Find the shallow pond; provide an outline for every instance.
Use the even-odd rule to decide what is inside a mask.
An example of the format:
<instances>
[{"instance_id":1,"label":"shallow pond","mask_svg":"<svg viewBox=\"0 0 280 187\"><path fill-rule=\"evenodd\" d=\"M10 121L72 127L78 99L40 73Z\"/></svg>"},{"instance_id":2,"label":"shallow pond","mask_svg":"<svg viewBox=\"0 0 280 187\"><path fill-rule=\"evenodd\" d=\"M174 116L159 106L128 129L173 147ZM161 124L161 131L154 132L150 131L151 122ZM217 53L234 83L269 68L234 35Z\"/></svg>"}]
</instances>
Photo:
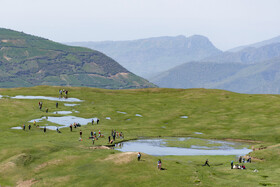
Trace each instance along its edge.
<instances>
[{"instance_id":1,"label":"shallow pond","mask_svg":"<svg viewBox=\"0 0 280 187\"><path fill-rule=\"evenodd\" d=\"M71 111L55 111L57 112L53 112L53 114L60 114L64 115L71 114L73 112Z\"/></svg>"},{"instance_id":2,"label":"shallow pond","mask_svg":"<svg viewBox=\"0 0 280 187\"><path fill-rule=\"evenodd\" d=\"M123 152L142 152L151 155L157 156L178 155L243 155L247 154L253 150L247 148L247 146L239 143L223 141L209 140L203 140L205 141L209 141L209 144L220 145L218 146L208 146L202 145L204 146L194 145L190 146L190 148L180 147L168 147L168 141L180 141L182 142L198 138L172 138L164 139L143 139L125 142L119 144L114 148Z\"/></svg>"},{"instance_id":3,"label":"shallow pond","mask_svg":"<svg viewBox=\"0 0 280 187\"><path fill-rule=\"evenodd\" d=\"M126 114L128 113L125 112L117 111L117 113Z\"/></svg>"},{"instance_id":4,"label":"shallow pond","mask_svg":"<svg viewBox=\"0 0 280 187\"><path fill-rule=\"evenodd\" d=\"M48 100L55 101L70 102L81 102L84 101L76 98L58 98L54 97L38 96L28 96L18 95L10 98L15 99L33 99Z\"/></svg>"}]
</instances>

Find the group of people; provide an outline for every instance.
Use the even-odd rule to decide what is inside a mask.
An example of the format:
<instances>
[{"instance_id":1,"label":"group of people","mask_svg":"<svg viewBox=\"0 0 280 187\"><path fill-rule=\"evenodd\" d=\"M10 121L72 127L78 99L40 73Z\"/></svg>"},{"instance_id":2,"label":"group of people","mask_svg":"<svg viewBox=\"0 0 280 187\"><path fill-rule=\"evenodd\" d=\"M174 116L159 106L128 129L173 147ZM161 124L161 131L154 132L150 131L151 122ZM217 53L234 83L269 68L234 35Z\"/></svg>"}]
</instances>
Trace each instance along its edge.
<instances>
[{"instance_id":1,"label":"group of people","mask_svg":"<svg viewBox=\"0 0 280 187\"><path fill-rule=\"evenodd\" d=\"M61 90L60 88L59 93L61 95L64 93L67 97L68 93L68 90L63 89Z\"/></svg>"},{"instance_id":2,"label":"group of people","mask_svg":"<svg viewBox=\"0 0 280 187\"><path fill-rule=\"evenodd\" d=\"M110 144L114 144L112 143L114 142L116 138L124 139L124 134L121 132L117 132L116 130L112 130L111 132L111 136L108 136L108 141ZM111 138L112 136L112 140Z\"/></svg>"},{"instance_id":3,"label":"group of people","mask_svg":"<svg viewBox=\"0 0 280 187\"><path fill-rule=\"evenodd\" d=\"M251 157L249 157L246 161L246 158L241 156L239 158L239 163L247 163L245 162L250 163L251 163Z\"/></svg>"}]
</instances>

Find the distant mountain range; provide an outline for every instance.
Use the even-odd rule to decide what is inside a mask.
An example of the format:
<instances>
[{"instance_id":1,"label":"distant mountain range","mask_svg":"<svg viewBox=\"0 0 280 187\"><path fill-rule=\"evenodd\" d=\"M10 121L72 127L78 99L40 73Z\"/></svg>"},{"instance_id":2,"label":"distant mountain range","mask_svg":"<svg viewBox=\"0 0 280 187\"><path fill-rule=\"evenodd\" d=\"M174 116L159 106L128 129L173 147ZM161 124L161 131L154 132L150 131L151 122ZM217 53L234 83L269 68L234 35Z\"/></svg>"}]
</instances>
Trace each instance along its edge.
<instances>
[{"instance_id":1,"label":"distant mountain range","mask_svg":"<svg viewBox=\"0 0 280 187\"><path fill-rule=\"evenodd\" d=\"M138 88L155 87L155 85L142 78L135 75L120 65L111 58L99 52L87 48L77 47L73 47L61 44L42 38L7 29L0 28L0 87L25 87L39 85L77 86L82 86L117 89L128 88Z\"/></svg>"},{"instance_id":2,"label":"distant mountain range","mask_svg":"<svg viewBox=\"0 0 280 187\"><path fill-rule=\"evenodd\" d=\"M154 76L159 73L174 67L183 63L195 60L201 60L207 57L214 55L220 54L222 52L214 46L205 36L195 35L188 38L184 36L168 37L159 37L136 40L128 41L116 41L94 42L80 42L66 43L70 45L87 47L92 49L101 51L102 52L116 60L123 66L132 72L140 76L147 78Z\"/></svg>"},{"instance_id":3,"label":"distant mountain range","mask_svg":"<svg viewBox=\"0 0 280 187\"><path fill-rule=\"evenodd\" d=\"M207 58L200 62L196 62L186 63L164 72L150 79L154 83L161 87L178 88L213 88L227 90L242 93L278 94L280 94L280 43L274 43L257 48L249 47L237 52L225 52L219 55Z\"/></svg>"},{"instance_id":4,"label":"distant mountain range","mask_svg":"<svg viewBox=\"0 0 280 187\"><path fill-rule=\"evenodd\" d=\"M143 76L160 87L175 88L214 88L228 90L243 93L253 93L280 94L280 36L260 42L245 46L242 46L223 52L217 49L206 37L197 35L187 38L183 36L151 38L131 41L107 42L85 42L69 43L73 45L83 46L99 50L119 61L125 67L137 74Z\"/></svg>"},{"instance_id":5,"label":"distant mountain range","mask_svg":"<svg viewBox=\"0 0 280 187\"><path fill-rule=\"evenodd\" d=\"M272 44L276 43L280 43L280 36L279 36L266 40L252 44L243 46L241 46L228 50L228 52L237 52L249 47L257 48Z\"/></svg>"}]
</instances>

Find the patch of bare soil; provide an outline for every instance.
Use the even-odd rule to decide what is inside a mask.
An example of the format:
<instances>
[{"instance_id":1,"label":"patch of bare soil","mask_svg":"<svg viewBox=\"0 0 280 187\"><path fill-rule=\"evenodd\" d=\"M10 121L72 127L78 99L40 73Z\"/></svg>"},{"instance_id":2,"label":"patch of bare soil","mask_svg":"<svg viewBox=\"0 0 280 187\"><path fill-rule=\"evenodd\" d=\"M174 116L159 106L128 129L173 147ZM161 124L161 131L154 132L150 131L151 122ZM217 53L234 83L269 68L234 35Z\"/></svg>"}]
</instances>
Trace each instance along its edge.
<instances>
[{"instance_id":1,"label":"patch of bare soil","mask_svg":"<svg viewBox=\"0 0 280 187\"><path fill-rule=\"evenodd\" d=\"M22 180L17 182L17 186L15 187L30 187L37 182L35 179L29 179L31 180L22 181Z\"/></svg>"},{"instance_id":2,"label":"patch of bare soil","mask_svg":"<svg viewBox=\"0 0 280 187\"><path fill-rule=\"evenodd\" d=\"M122 153L109 155L109 156L103 160L107 161L112 161L116 164L123 164L131 162L133 159L137 159L137 152L126 152Z\"/></svg>"},{"instance_id":3,"label":"patch of bare soil","mask_svg":"<svg viewBox=\"0 0 280 187\"><path fill-rule=\"evenodd\" d=\"M57 165L61 162L63 161L61 160L54 160L46 162L42 164L41 164L37 167L35 169L36 172L50 165Z\"/></svg>"},{"instance_id":4,"label":"patch of bare soil","mask_svg":"<svg viewBox=\"0 0 280 187\"><path fill-rule=\"evenodd\" d=\"M262 141L251 140L241 139L235 139L227 138L223 140L230 141L242 142L253 143L262 143Z\"/></svg>"},{"instance_id":5,"label":"patch of bare soil","mask_svg":"<svg viewBox=\"0 0 280 187\"><path fill-rule=\"evenodd\" d=\"M7 171L7 170L15 167L17 165L15 163L11 162L5 162L7 163L0 164L0 173L3 172Z\"/></svg>"},{"instance_id":6,"label":"patch of bare soil","mask_svg":"<svg viewBox=\"0 0 280 187\"><path fill-rule=\"evenodd\" d=\"M89 149L107 149L108 150L112 148L105 146L92 146L94 147L89 147Z\"/></svg>"}]
</instances>

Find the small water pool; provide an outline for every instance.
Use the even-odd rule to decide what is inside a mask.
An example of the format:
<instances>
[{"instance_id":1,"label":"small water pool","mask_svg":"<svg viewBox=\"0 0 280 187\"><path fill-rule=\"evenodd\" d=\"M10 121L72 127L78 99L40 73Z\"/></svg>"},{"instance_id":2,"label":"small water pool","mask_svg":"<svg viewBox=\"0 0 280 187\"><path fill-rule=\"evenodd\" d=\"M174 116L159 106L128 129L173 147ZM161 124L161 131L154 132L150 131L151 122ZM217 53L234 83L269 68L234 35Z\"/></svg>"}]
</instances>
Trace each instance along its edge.
<instances>
[{"instance_id":1,"label":"small water pool","mask_svg":"<svg viewBox=\"0 0 280 187\"><path fill-rule=\"evenodd\" d=\"M40 96L28 96L18 95L10 98L15 99L32 99L47 100L55 101L70 102L81 102L84 101L76 98L62 98L64 97L58 98L54 97Z\"/></svg>"},{"instance_id":2,"label":"small water pool","mask_svg":"<svg viewBox=\"0 0 280 187\"><path fill-rule=\"evenodd\" d=\"M198 139L196 138L188 138L173 138L163 139L165 138L157 139L142 139L125 142L117 145L114 149L124 152L142 152L151 155L157 156L178 155L245 155L252 151L247 145L243 145L239 143L224 141L209 140L199 139L204 141L209 142L209 146L203 144L202 146L196 145L191 145L190 148L182 147L171 147L167 145L169 141L178 141L184 143L189 140ZM220 146L211 146L211 144L218 145Z\"/></svg>"}]
</instances>

